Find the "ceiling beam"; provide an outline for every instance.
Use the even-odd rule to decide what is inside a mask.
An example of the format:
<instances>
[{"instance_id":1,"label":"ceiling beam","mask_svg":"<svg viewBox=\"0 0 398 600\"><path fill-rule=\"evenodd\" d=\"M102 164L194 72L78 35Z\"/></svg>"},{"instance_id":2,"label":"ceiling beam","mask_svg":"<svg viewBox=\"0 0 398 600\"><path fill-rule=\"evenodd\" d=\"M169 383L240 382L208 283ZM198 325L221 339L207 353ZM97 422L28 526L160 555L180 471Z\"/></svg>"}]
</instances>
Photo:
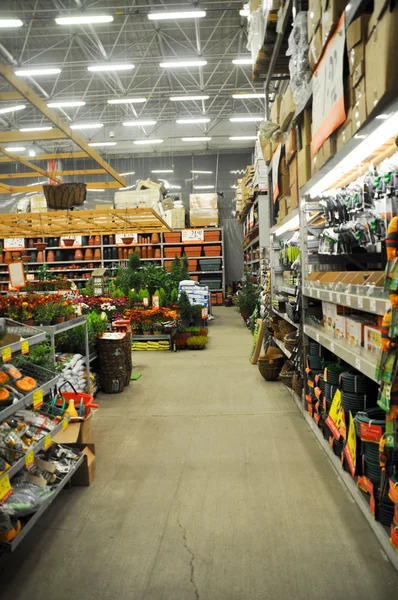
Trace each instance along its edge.
<instances>
[{"instance_id":1,"label":"ceiling beam","mask_svg":"<svg viewBox=\"0 0 398 600\"><path fill-rule=\"evenodd\" d=\"M107 172L103 169L79 169L75 170L58 170L50 173L52 180L55 176L64 177L62 176L85 175L90 175L103 174ZM8 179L29 178L33 178L37 177L38 173L36 172L13 172L15 173L0 174L0 179Z\"/></svg>"},{"instance_id":2,"label":"ceiling beam","mask_svg":"<svg viewBox=\"0 0 398 600\"><path fill-rule=\"evenodd\" d=\"M12 192L12 187L3 183L0 183L0 193L8 193Z\"/></svg>"},{"instance_id":3,"label":"ceiling beam","mask_svg":"<svg viewBox=\"0 0 398 600\"><path fill-rule=\"evenodd\" d=\"M4 92L0 93L0 102L6 102L11 101L18 100L23 98L22 94L21 94L17 92Z\"/></svg>"},{"instance_id":4,"label":"ceiling beam","mask_svg":"<svg viewBox=\"0 0 398 600\"><path fill-rule=\"evenodd\" d=\"M32 141L49 140L66 139L68 136L58 129L54 129L47 131L30 132L10 131L0 131L0 143Z\"/></svg>"},{"instance_id":5,"label":"ceiling beam","mask_svg":"<svg viewBox=\"0 0 398 600\"><path fill-rule=\"evenodd\" d=\"M0 64L0 75L21 94L38 110L61 131L64 135L72 140L84 151L113 177L122 186L126 185L124 178L119 175L103 158L78 135L57 115L55 111L47 107L46 103L20 78L16 76L13 70L5 64Z\"/></svg>"},{"instance_id":6,"label":"ceiling beam","mask_svg":"<svg viewBox=\"0 0 398 600\"><path fill-rule=\"evenodd\" d=\"M84 152L61 152L59 153L49 153L36 155L34 158L34 161L37 161L53 159L74 159L87 158L88 154ZM7 157L0 157L0 163L12 163L16 161Z\"/></svg>"},{"instance_id":7,"label":"ceiling beam","mask_svg":"<svg viewBox=\"0 0 398 600\"><path fill-rule=\"evenodd\" d=\"M36 185L14 186L10 186L0 182L0 194L7 193L17 193L38 192L42 193L42 185ZM120 189L120 184L114 180L110 182L91 182L86 184L88 189ZM50 174L46 174L47 178ZM1 224L1 218L0 221Z\"/></svg>"},{"instance_id":8,"label":"ceiling beam","mask_svg":"<svg viewBox=\"0 0 398 600\"><path fill-rule=\"evenodd\" d=\"M58 183L62 183L62 180L56 177L34 164L22 157L9 152L2 147L0 147L0 152L12 159L16 162L18 162L26 166L31 169L35 172L50 179L52 179Z\"/></svg>"}]
</instances>

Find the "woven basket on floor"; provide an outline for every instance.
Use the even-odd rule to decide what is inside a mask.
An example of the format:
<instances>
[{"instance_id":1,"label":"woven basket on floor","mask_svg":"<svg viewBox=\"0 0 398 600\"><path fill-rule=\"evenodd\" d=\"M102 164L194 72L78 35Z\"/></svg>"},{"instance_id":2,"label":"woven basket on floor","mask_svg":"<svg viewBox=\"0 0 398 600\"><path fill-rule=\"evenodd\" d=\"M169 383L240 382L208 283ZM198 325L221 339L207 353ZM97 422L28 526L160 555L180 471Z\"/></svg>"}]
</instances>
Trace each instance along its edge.
<instances>
[{"instance_id":1,"label":"woven basket on floor","mask_svg":"<svg viewBox=\"0 0 398 600\"><path fill-rule=\"evenodd\" d=\"M293 375L292 380L292 388L297 395L301 398L302 394L303 386L303 382L301 377L296 371Z\"/></svg>"},{"instance_id":2,"label":"woven basket on floor","mask_svg":"<svg viewBox=\"0 0 398 600\"><path fill-rule=\"evenodd\" d=\"M285 386L291 389L292 387L292 381L294 373L294 368L292 363L288 360L284 363L284 364L281 370L280 375L281 379Z\"/></svg>"},{"instance_id":3,"label":"woven basket on floor","mask_svg":"<svg viewBox=\"0 0 398 600\"><path fill-rule=\"evenodd\" d=\"M131 370L128 369L126 354L126 340L129 336L127 334L121 339L99 339L97 344L99 361L100 367L99 371L101 386L105 393L112 394L121 393L126 385L127 375L130 382ZM130 337L130 354L131 352L131 335Z\"/></svg>"},{"instance_id":4,"label":"woven basket on floor","mask_svg":"<svg viewBox=\"0 0 398 600\"><path fill-rule=\"evenodd\" d=\"M284 357L279 348L268 346L265 356L261 356L258 361L258 368L260 373L265 380L269 381L273 381L277 379L283 364Z\"/></svg>"},{"instance_id":5,"label":"woven basket on floor","mask_svg":"<svg viewBox=\"0 0 398 600\"><path fill-rule=\"evenodd\" d=\"M43 190L47 203L48 207L56 209L69 209L74 206L83 205L86 198L86 191L87 187L85 183L63 183L65 184L53 185L43 185Z\"/></svg>"}]
</instances>

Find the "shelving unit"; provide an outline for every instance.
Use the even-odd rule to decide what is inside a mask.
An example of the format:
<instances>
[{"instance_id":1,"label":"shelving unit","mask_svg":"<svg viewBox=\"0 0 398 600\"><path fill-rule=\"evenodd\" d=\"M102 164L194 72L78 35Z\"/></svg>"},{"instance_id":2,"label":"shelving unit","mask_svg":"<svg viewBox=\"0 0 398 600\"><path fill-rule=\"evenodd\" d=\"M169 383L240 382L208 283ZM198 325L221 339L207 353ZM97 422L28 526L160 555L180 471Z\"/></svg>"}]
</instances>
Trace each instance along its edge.
<instances>
[{"instance_id":1,"label":"shelving unit","mask_svg":"<svg viewBox=\"0 0 398 600\"><path fill-rule=\"evenodd\" d=\"M291 358L292 354L292 352L288 350L285 346L282 341L274 337L272 338L275 343L289 359Z\"/></svg>"}]
</instances>

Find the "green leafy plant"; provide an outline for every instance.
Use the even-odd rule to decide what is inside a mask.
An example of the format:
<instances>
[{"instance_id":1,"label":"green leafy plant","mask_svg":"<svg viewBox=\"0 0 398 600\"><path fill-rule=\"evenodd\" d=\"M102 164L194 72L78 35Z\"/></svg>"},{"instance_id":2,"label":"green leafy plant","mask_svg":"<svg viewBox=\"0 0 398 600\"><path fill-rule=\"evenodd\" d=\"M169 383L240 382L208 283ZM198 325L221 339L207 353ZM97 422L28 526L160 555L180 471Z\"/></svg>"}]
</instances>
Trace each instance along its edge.
<instances>
[{"instance_id":1,"label":"green leafy plant","mask_svg":"<svg viewBox=\"0 0 398 600\"><path fill-rule=\"evenodd\" d=\"M189 349L202 349L206 346L208 341L208 337L206 336L192 336L187 338L187 345Z\"/></svg>"},{"instance_id":2,"label":"green leafy plant","mask_svg":"<svg viewBox=\"0 0 398 600\"><path fill-rule=\"evenodd\" d=\"M14 360L13 358L13 362L17 367L21 365L26 361L45 368L52 371L56 370L60 371L64 367L60 364L54 365L53 361L50 341L49 340L30 348L29 354L17 356Z\"/></svg>"},{"instance_id":3,"label":"green leafy plant","mask_svg":"<svg viewBox=\"0 0 398 600\"><path fill-rule=\"evenodd\" d=\"M176 304L178 299L178 290L177 288L173 288L171 292L171 302L174 304Z\"/></svg>"},{"instance_id":4,"label":"green leafy plant","mask_svg":"<svg viewBox=\"0 0 398 600\"><path fill-rule=\"evenodd\" d=\"M248 319L251 315L255 309L258 301L259 293L256 285L252 283L248 277L246 276L243 281L241 290L238 293L234 300L234 304L237 308L241 314L243 318Z\"/></svg>"},{"instance_id":5,"label":"green leafy plant","mask_svg":"<svg viewBox=\"0 0 398 600\"><path fill-rule=\"evenodd\" d=\"M117 287L112 293L112 297L115 298L120 298L124 297L125 294L124 293L121 289Z\"/></svg>"},{"instance_id":6,"label":"green leafy plant","mask_svg":"<svg viewBox=\"0 0 398 600\"><path fill-rule=\"evenodd\" d=\"M182 291L179 298L177 303L178 305L180 315L183 320L189 323L192 317L192 307L189 300L188 296L186 292Z\"/></svg>"}]
</instances>

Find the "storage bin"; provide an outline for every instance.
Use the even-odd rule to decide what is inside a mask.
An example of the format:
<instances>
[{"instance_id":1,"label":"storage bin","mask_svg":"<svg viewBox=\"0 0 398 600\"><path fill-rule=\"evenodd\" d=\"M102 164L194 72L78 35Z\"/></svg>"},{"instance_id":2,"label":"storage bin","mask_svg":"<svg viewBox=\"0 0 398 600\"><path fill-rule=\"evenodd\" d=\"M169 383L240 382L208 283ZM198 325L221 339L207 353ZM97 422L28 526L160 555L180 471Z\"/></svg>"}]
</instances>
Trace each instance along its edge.
<instances>
[{"instance_id":1,"label":"storage bin","mask_svg":"<svg viewBox=\"0 0 398 600\"><path fill-rule=\"evenodd\" d=\"M208 260L204 259L200 259L202 260L199 260L199 270L202 271L217 271L221 270L221 259L212 259Z\"/></svg>"},{"instance_id":2,"label":"storage bin","mask_svg":"<svg viewBox=\"0 0 398 600\"><path fill-rule=\"evenodd\" d=\"M194 256L198 257L201 256L202 252L202 246L185 246L184 249L184 254L189 257L194 257Z\"/></svg>"},{"instance_id":3,"label":"storage bin","mask_svg":"<svg viewBox=\"0 0 398 600\"><path fill-rule=\"evenodd\" d=\"M204 235L204 241L208 242L211 241L219 241L221 232L216 230L217 231L205 230Z\"/></svg>"},{"instance_id":4,"label":"storage bin","mask_svg":"<svg viewBox=\"0 0 398 600\"><path fill-rule=\"evenodd\" d=\"M164 249L164 253L166 258L173 258L177 256L180 257L182 253L182 248L177 246L173 247L165 247Z\"/></svg>"},{"instance_id":5,"label":"storage bin","mask_svg":"<svg viewBox=\"0 0 398 600\"><path fill-rule=\"evenodd\" d=\"M170 233L164 233L164 242L167 243L180 243L181 241L181 233L179 232L174 232Z\"/></svg>"},{"instance_id":6,"label":"storage bin","mask_svg":"<svg viewBox=\"0 0 398 600\"><path fill-rule=\"evenodd\" d=\"M200 283L209 287L210 290L218 289L221 288L221 277L219 278L205 278L201 277L200 279Z\"/></svg>"},{"instance_id":7,"label":"storage bin","mask_svg":"<svg viewBox=\"0 0 398 600\"><path fill-rule=\"evenodd\" d=\"M221 246L219 245L206 245L205 244L204 249L205 256L221 256Z\"/></svg>"}]
</instances>

